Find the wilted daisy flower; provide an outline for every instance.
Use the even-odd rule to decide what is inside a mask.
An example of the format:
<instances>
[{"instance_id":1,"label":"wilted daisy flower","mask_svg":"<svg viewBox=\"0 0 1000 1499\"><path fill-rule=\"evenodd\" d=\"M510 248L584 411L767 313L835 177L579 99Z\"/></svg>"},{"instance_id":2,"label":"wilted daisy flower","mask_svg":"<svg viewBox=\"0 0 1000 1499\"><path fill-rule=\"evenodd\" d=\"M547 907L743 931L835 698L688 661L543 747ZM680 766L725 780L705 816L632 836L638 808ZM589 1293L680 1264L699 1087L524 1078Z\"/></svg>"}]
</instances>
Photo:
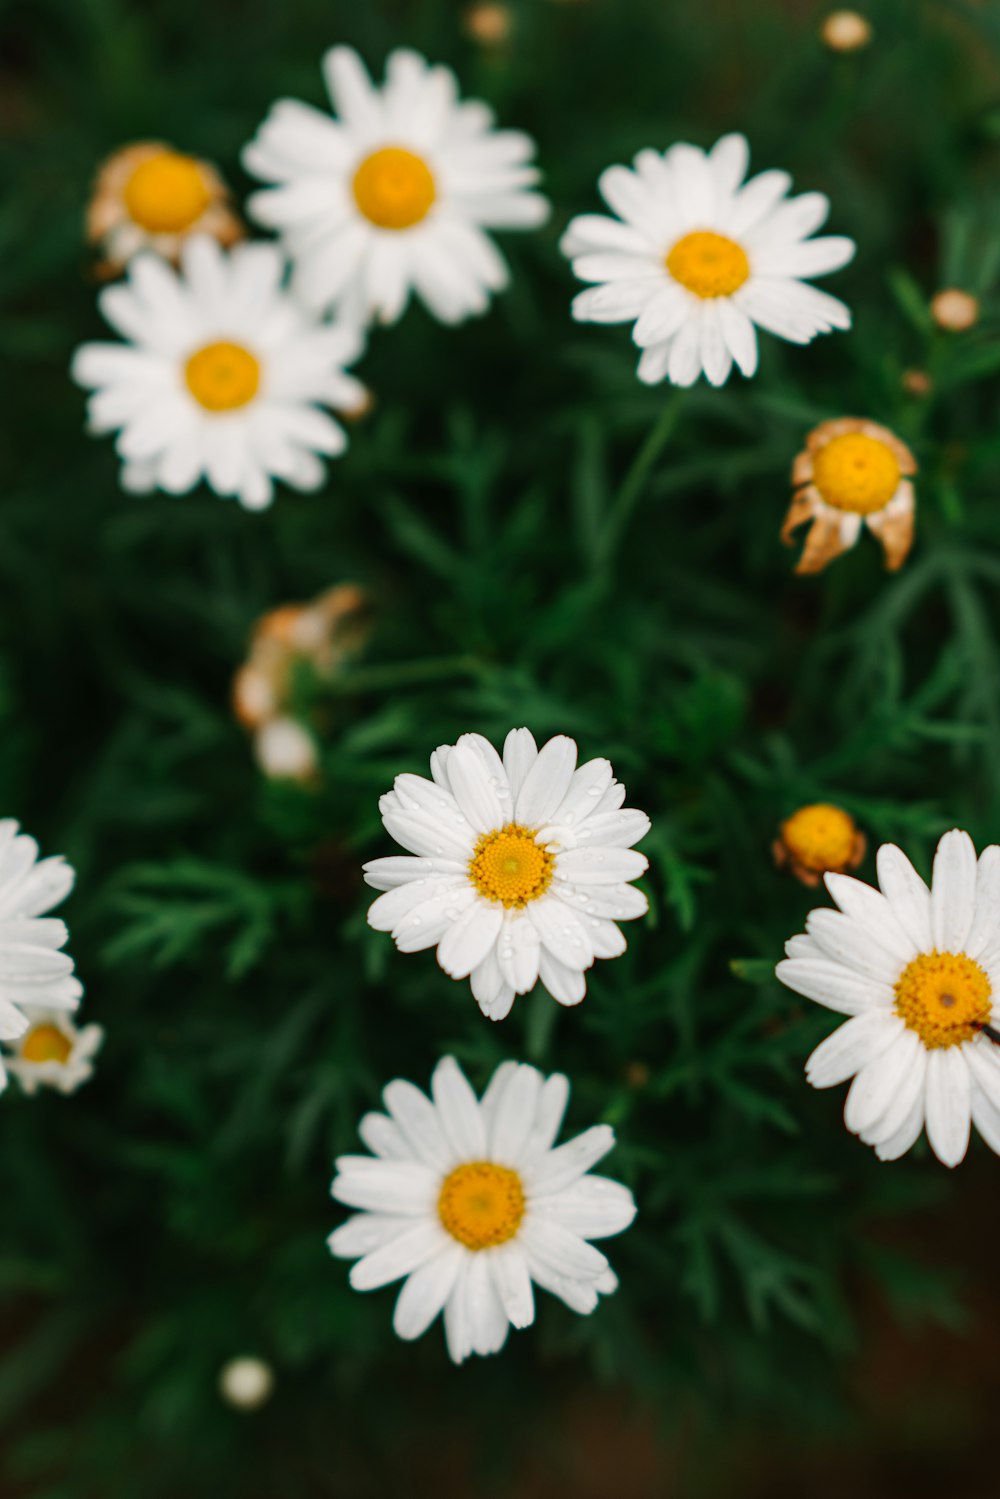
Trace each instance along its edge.
<instances>
[{"instance_id":1,"label":"wilted daisy flower","mask_svg":"<svg viewBox=\"0 0 1000 1499\"><path fill-rule=\"evenodd\" d=\"M573 315L579 322L634 322L633 339L644 350L638 366L639 379L652 385L666 378L680 386L691 386L703 372L714 386L725 383L734 362L746 377L755 374L758 358L755 325L794 343L807 344L818 334L850 327L850 313L843 303L807 284L806 279L841 268L854 256L854 243L843 236L808 238L826 219L830 203L820 192L787 199L791 178L782 171L765 171L744 184L749 148L742 134L722 137L708 153L688 144L677 144L662 154L649 148L636 154L633 169L612 165L599 178L600 192L618 218L589 214L572 220L561 244L580 280L597 283L573 299Z\"/></svg>"},{"instance_id":2,"label":"wilted daisy flower","mask_svg":"<svg viewBox=\"0 0 1000 1499\"><path fill-rule=\"evenodd\" d=\"M410 774L401 774L379 804L385 828L413 857L380 858L364 865L366 882L385 893L369 908L369 924L391 933L400 951L412 952L436 946L439 965L454 979L468 978L482 1012L495 1021L507 1016L516 994L528 993L539 980L557 1001L571 1006L585 997L585 972L596 958L618 957L627 945L615 922L644 915L649 905L644 895L629 884L646 870L648 860L630 847L650 830L645 812L623 808L626 789L615 780L609 760L594 759L577 768L577 744L565 735L551 739L539 751L530 732L525 727L508 733L502 757L482 735L466 734L453 746L440 746L431 757L432 781Z\"/></svg>"},{"instance_id":3,"label":"wilted daisy flower","mask_svg":"<svg viewBox=\"0 0 1000 1499\"><path fill-rule=\"evenodd\" d=\"M139 142L116 151L101 167L87 212L87 238L103 252L108 272L117 273L140 251L146 248L176 263L186 237L205 233L227 247L242 236L242 224L228 204L228 193L218 173L208 163L180 153L160 142Z\"/></svg>"},{"instance_id":4,"label":"wilted daisy flower","mask_svg":"<svg viewBox=\"0 0 1000 1499\"><path fill-rule=\"evenodd\" d=\"M332 1234L328 1242L335 1256L357 1260L349 1275L353 1289L366 1292L406 1278L396 1302L393 1323L398 1336L409 1341L422 1335L443 1309L448 1354L458 1364L471 1354L493 1354L504 1346L510 1324L521 1329L535 1321L533 1283L559 1297L573 1310L588 1315L618 1284L605 1256L586 1241L619 1233L630 1225L636 1212L632 1193L618 1182L588 1172L616 1143L612 1127L598 1124L558 1148L554 1146L568 1101L569 1083L559 1073L546 1079L534 1067L507 1062L499 1067L479 1101L455 1060L446 1056L432 1076L431 1100L411 1083L397 1079L383 1090L387 1114L369 1113L358 1128L372 1155L339 1158L332 1196L358 1212Z\"/></svg>"},{"instance_id":5,"label":"wilted daisy flower","mask_svg":"<svg viewBox=\"0 0 1000 1499\"><path fill-rule=\"evenodd\" d=\"M773 854L779 869L787 866L800 881L809 886L817 886L826 872L843 872L857 867L865 857L866 841L853 818L848 812L832 804L818 803L801 807L781 824L779 836L773 845Z\"/></svg>"},{"instance_id":6,"label":"wilted daisy flower","mask_svg":"<svg viewBox=\"0 0 1000 1499\"><path fill-rule=\"evenodd\" d=\"M942 1162L953 1167L966 1155L972 1120L992 1150L1000 1154L1000 1052L985 1030L1000 1021L1000 846L990 845L977 860L973 842L965 832L952 830L938 843L930 891L898 847L880 847L876 862L881 893L850 876L828 873L825 884L841 910L817 909L807 917L806 934L792 937L776 975L794 991L851 1017L810 1056L806 1075L815 1088L831 1087L853 1077L844 1115L848 1127L887 1160L898 1158L914 1144L925 1125L931 1147Z\"/></svg>"},{"instance_id":7,"label":"wilted daisy flower","mask_svg":"<svg viewBox=\"0 0 1000 1499\"><path fill-rule=\"evenodd\" d=\"M351 320L396 322L414 291L441 322L456 323L486 310L491 294L507 285L507 267L484 228L534 228L547 218L548 203L531 189L538 180L532 139L519 131L495 131L493 114L482 102L459 102L454 74L411 51L397 50L389 56L383 88L374 87L356 51L336 46L323 59L324 76L338 119L300 102L284 100L277 103L242 157L247 170L275 186L252 195L248 210L258 222L281 233L295 264L293 287L308 305L320 310L335 308Z\"/></svg>"},{"instance_id":8,"label":"wilted daisy flower","mask_svg":"<svg viewBox=\"0 0 1000 1499\"><path fill-rule=\"evenodd\" d=\"M30 1027L25 1006L61 1011L76 1010L83 988L73 974L73 960L60 950L69 936L64 922L43 915L64 900L74 882L74 870L59 856L39 860L37 842L19 831L19 824L11 819L0 820L0 1041L15 1041ZM0 1091L7 1084L3 1065L0 1059Z\"/></svg>"},{"instance_id":9,"label":"wilted daisy flower","mask_svg":"<svg viewBox=\"0 0 1000 1499\"><path fill-rule=\"evenodd\" d=\"M781 530L782 541L791 546L795 529L809 522L805 545L795 571L801 574L816 573L856 542L866 524L882 545L888 570L896 570L904 563L913 541L915 496L910 478L918 469L911 451L889 430L868 420L844 418L819 424L808 436L805 447L794 460L792 480L795 493Z\"/></svg>"},{"instance_id":10,"label":"wilted daisy flower","mask_svg":"<svg viewBox=\"0 0 1000 1499\"><path fill-rule=\"evenodd\" d=\"M91 1023L79 1030L64 1011L25 1006L23 1011L29 1027L16 1041L5 1043L9 1049L2 1057L8 1072L16 1077L25 1093L33 1094L41 1087L49 1087L65 1094L71 1093L93 1076L93 1059L103 1043L104 1032L100 1026Z\"/></svg>"},{"instance_id":11,"label":"wilted daisy flower","mask_svg":"<svg viewBox=\"0 0 1000 1499\"><path fill-rule=\"evenodd\" d=\"M71 368L75 381L96 391L87 404L91 432L118 432L117 449L123 460L121 483L134 493L159 489L176 494L189 492L203 477L219 495L236 497L245 508L260 509L272 503L274 478L303 490L316 489L326 477L323 458L340 454L348 443L343 428L323 407L349 407L365 398L364 387L342 368L359 354L362 341L355 330L316 323L282 287L283 259L274 245L239 245L227 255L209 238L197 237L184 243L180 275L154 255L140 255L130 265L128 283L103 289L99 301L105 318L128 342L87 344L78 349Z\"/></svg>"}]
</instances>

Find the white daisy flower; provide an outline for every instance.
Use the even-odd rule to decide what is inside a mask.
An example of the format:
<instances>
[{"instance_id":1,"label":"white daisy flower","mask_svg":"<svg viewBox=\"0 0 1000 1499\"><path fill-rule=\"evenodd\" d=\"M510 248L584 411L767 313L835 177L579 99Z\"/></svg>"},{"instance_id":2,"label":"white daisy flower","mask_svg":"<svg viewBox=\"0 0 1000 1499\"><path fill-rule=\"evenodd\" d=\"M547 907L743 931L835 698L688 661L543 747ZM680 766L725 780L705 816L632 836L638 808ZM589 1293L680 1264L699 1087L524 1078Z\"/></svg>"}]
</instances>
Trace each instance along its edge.
<instances>
[{"instance_id":1,"label":"white daisy flower","mask_svg":"<svg viewBox=\"0 0 1000 1499\"><path fill-rule=\"evenodd\" d=\"M420 1337L443 1309L447 1348L453 1361L500 1351L510 1327L523 1328L535 1321L533 1283L557 1296L576 1312L588 1315L618 1284L606 1257L587 1241L620 1233L632 1223L636 1209L631 1192L616 1181L588 1173L615 1144L614 1131L606 1124L594 1126L567 1143L554 1147L568 1099L568 1079L557 1074L545 1079L534 1067L507 1062L498 1067L482 1099L478 1100L456 1061L448 1056L437 1065L432 1078L432 1101L411 1083L397 1079L383 1090L387 1114L369 1113L358 1128L372 1155L340 1157L331 1193L339 1202L360 1210L332 1234L328 1242L335 1256L357 1260L349 1275L353 1289L366 1292L406 1278L395 1305L394 1330L406 1341Z\"/></svg>"},{"instance_id":2,"label":"white daisy flower","mask_svg":"<svg viewBox=\"0 0 1000 1499\"><path fill-rule=\"evenodd\" d=\"M245 508L258 509L271 504L275 477L301 490L317 489L326 477L323 458L340 454L348 444L343 427L323 407L350 409L365 401L365 388L342 368L360 353L361 341L357 331L316 323L282 287L284 260L274 245L239 245L227 254L210 238L198 235L182 245L180 275L156 256L141 254L130 263L128 283L105 288L98 299L105 318L129 342L84 344L76 353L71 371L76 382L95 391L88 403L89 428L94 433L117 432L123 487L136 493L159 489L175 494L189 492L203 476L218 494L237 498Z\"/></svg>"},{"instance_id":3,"label":"white daisy flower","mask_svg":"<svg viewBox=\"0 0 1000 1499\"><path fill-rule=\"evenodd\" d=\"M565 735L550 739L539 752L532 734L523 727L508 733L502 757L481 734L464 734L454 746L440 746L431 757L431 781L411 774L397 776L393 790L379 800L383 823L394 839L416 857L379 858L364 865L366 882L385 893L368 910L369 925L391 933L400 951L412 952L436 946L439 965L454 979L468 978L483 1014L496 1021L509 1014L515 995L527 993L539 980L558 1002L571 1006L585 997L585 972L596 958L618 957L627 945L615 922L642 916L649 907L645 896L629 884L647 870L647 858L630 847L650 830L645 812L623 808L626 789L615 780L609 760L594 759L577 768L577 744Z\"/></svg>"},{"instance_id":4,"label":"white daisy flower","mask_svg":"<svg viewBox=\"0 0 1000 1499\"><path fill-rule=\"evenodd\" d=\"M843 303L805 283L806 279L838 269L852 259L855 244L846 237L807 238L824 222L830 206L825 195L810 192L788 200L791 178L782 171L765 171L744 184L749 156L746 138L734 133L719 140L709 153L682 143L661 154L651 148L637 153L633 169L614 165L601 174L599 191L618 218L590 214L573 219L561 243L579 279L597 284L576 296L572 313L577 320L605 323L634 322L633 339L643 351L638 368L639 378L650 385L667 378L678 386L691 386L703 372L714 386L725 383L734 362L746 377L756 373L758 353L755 325L794 343L805 344L821 333L850 327L850 312Z\"/></svg>"},{"instance_id":5,"label":"white daisy flower","mask_svg":"<svg viewBox=\"0 0 1000 1499\"><path fill-rule=\"evenodd\" d=\"M508 268L484 228L531 229L545 222L548 202L531 188L538 180L534 142L523 132L495 129L492 111L479 101L459 101L456 78L446 67L431 66L416 52L396 49L388 58L384 86L374 87L356 51L336 46L323 57L324 76L338 119L300 102L285 99L276 104L242 157L247 170L273 186L250 197L248 210L259 223L280 233L295 266L293 287L308 305L321 310L333 308L355 321L396 322L414 291L441 322L453 324L485 311L491 294L507 286Z\"/></svg>"},{"instance_id":6,"label":"white daisy flower","mask_svg":"<svg viewBox=\"0 0 1000 1499\"><path fill-rule=\"evenodd\" d=\"M953 829L938 843L930 890L900 850L889 844L878 849L877 864L880 892L845 874L827 873L826 884L840 910L816 909L807 917L806 934L791 938L776 974L789 988L851 1018L813 1052L805 1070L814 1088L831 1087L853 1077L844 1112L847 1125L885 1160L897 1159L913 1146L925 1125L930 1146L944 1165L955 1166L965 1157L973 1122L991 1149L1000 1154L1000 1050L991 1038L1000 1018L1000 846L990 845L978 859L970 836Z\"/></svg>"},{"instance_id":7,"label":"white daisy flower","mask_svg":"<svg viewBox=\"0 0 1000 1499\"><path fill-rule=\"evenodd\" d=\"M29 1028L14 1042L6 1044L12 1049L2 1057L9 1073L17 1077L24 1092L32 1095L41 1087L49 1087L66 1094L74 1092L93 1075L93 1059L102 1045L104 1033L100 1026L93 1024L78 1029L65 1012L31 1006L23 1009Z\"/></svg>"},{"instance_id":8,"label":"white daisy flower","mask_svg":"<svg viewBox=\"0 0 1000 1499\"><path fill-rule=\"evenodd\" d=\"M64 922L43 915L64 900L74 884L74 870L59 856L39 860L37 842L19 831L19 824L11 819L0 820L0 1041L15 1041L30 1027L26 1008L39 1006L56 1011L75 1011L83 990L73 973L73 960L61 950L69 936ZM0 1091L6 1086L4 1066L0 1057Z\"/></svg>"}]
</instances>

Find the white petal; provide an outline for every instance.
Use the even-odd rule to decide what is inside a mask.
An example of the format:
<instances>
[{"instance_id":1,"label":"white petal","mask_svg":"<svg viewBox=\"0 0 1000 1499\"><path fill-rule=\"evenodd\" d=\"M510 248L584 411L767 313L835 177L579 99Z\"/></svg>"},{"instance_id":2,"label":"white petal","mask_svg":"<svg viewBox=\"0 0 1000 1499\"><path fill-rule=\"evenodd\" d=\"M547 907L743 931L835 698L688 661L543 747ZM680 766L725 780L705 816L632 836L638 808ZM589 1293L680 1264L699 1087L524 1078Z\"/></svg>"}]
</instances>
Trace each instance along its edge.
<instances>
[{"instance_id":1,"label":"white petal","mask_svg":"<svg viewBox=\"0 0 1000 1499\"><path fill-rule=\"evenodd\" d=\"M538 1214L532 1214L525 1220L520 1237L531 1256L546 1264L557 1274L572 1279L594 1280L608 1268L608 1261L601 1252L574 1233Z\"/></svg>"},{"instance_id":2,"label":"white petal","mask_svg":"<svg viewBox=\"0 0 1000 1499\"><path fill-rule=\"evenodd\" d=\"M374 1155L387 1159L406 1160L413 1160L413 1151L399 1127L385 1115L377 1112L371 1112L363 1116L358 1126L358 1133L363 1142Z\"/></svg>"},{"instance_id":3,"label":"white petal","mask_svg":"<svg viewBox=\"0 0 1000 1499\"><path fill-rule=\"evenodd\" d=\"M587 1175L564 1191L532 1201L532 1211L586 1239L600 1238L618 1234L629 1227L636 1215L636 1205L631 1192L619 1182L596 1175Z\"/></svg>"},{"instance_id":4,"label":"white petal","mask_svg":"<svg viewBox=\"0 0 1000 1499\"><path fill-rule=\"evenodd\" d=\"M415 1339L422 1335L440 1313L453 1289L465 1252L460 1244L454 1243L415 1270L402 1287L394 1309L393 1326L397 1336L407 1341Z\"/></svg>"},{"instance_id":5,"label":"white petal","mask_svg":"<svg viewBox=\"0 0 1000 1499\"><path fill-rule=\"evenodd\" d=\"M432 1076L432 1092L440 1123L456 1156L468 1160L483 1159L486 1149L486 1135L479 1104L472 1088L454 1057L445 1057L437 1065Z\"/></svg>"},{"instance_id":6,"label":"white petal","mask_svg":"<svg viewBox=\"0 0 1000 1499\"><path fill-rule=\"evenodd\" d=\"M496 1292L506 1315L514 1328L525 1328L534 1322L534 1295L526 1257L523 1249L515 1240L496 1248L486 1256Z\"/></svg>"},{"instance_id":7,"label":"white petal","mask_svg":"<svg viewBox=\"0 0 1000 1499\"><path fill-rule=\"evenodd\" d=\"M563 1190L575 1183L599 1160L613 1148L615 1143L614 1131L608 1124L593 1126L563 1145L555 1148L525 1171L525 1183L532 1198L547 1196Z\"/></svg>"},{"instance_id":8,"label":"white petal","mask_svg":"<svg viewBox=\"0 0 1000 1499\"><path fill-rule=\"evenodd\" d=\"M355 1263L348 1278L353 1289L359 1291L373 1290L393 1282L409 1274L447 1247L446 1235L439 1223L425 1222L412 1227L408 1231L369 1253Z\"/></svg>"},{"instance_id":9,"label":"white petal","mask_svg":"<svg viewBox=\"0 0 1000 1499\"><path fill-rule=\"evenodd\" d=\"M798 993L840 1013L855 1015L875 1007L889 1007L893 1002L893 990L886 985L877 983L830 961L793 958L781 961L774 970L779 980Z\"/></svg>"},{"instance_id":10,"label":"white petal","mask_svg":"<svg viewBox=\"0 0 1000 1499\"><path fill-rule=\"evenodd\" d=\"M989 845L981 854L977 866L975 914L970 930L965 940L964 949L968 956L975 959L996 942L1000 925L1000 845Z\"/></svg>"},{"instance_id":11,"label":"white petal","mask_svg":"<svg viewBox=\"0 0 1000 1499\"><path fill-rule=\"evenodd\" d=\"M445 1136L435 1107L423 1092L407 1080L398 1079L389 1083L383 1090L383 1099L388 1112L410 1144L415 1156L437 1170L447 1170L454 1163L455 1151Z\"/></svg>"},{"instance_id":12,"label":"white petal","mask_svg":"<svg viewBox=\"0 0 1000 1499\"><path fill-rule=\"evenodd\" d=\"M849 1019L816 1048L806 1062L806 1076L812 1086L820 1089L832 1087L851 1077L889 1046L903 1029L903 1022L898 1016L890 1015L881 1010L870 1010Z\"/></svg>"},{"instance_id":13,"label":"white petal","mask_svg":"<svg viewBox=\"0 0 1000 1499\"><path fill-rule=\"evenodd\" d=\"M472 827L479 833L500 829L506 819L496 785L491 783L482 759L467 746L459 742L452 751L448 760L449 783L461 810Z\"/></svg>"},{"instance_id":14,"label":"white petal","mask_svg":"<svg viewBox=\"0 0 1000 1499\"><path fill-rule=\"evenodd\" d=\"M929 1143L940 1161L949 1168L961 1163L968 1149L971 1123L971 1081L968 1067L960 1047L934 1049L928 1054L925 1093L926 1127Z\"/></svg>"},{"instance_id":15,"label":"white petal","mask_svg":"<svg viewBox=\"0 0 1000 1499\"><path fill-rule=\"evenodd\" d=\"M428 1212L435 1201L441 1174L418 1161L401 1162L349 1156L339 1158L336 1164L338 1173L331 1190L335 1199L350 1207L395 1215L414 1215Z\"/></svg>"},{"instance_id":16,"label":"white petal","mask_svg":"<svg viewBox=\"0 0 1000 1499\"><path fill-rule=\"evenodd\" d=\"M954 953L962 951L971 926L975 910L977 862L974 844L968 834L956 829L945 834L939 842L934 861L931 891L931 917L934 946L941 951ZM930 1131L930 1110L928 1110L928 1127Z\"/></svg>"},{"instance_id":17,"label":"white petal","mask_svg":"<svg viewBox=\"0 0 1000 1499\"><path fill-rule=\"evenodd\" d=\"M929 951L933 946L930 913L930 894L926 885L903 852L895 845L882 845L877 852L877 871L880 888L890 904L897 922L905 931L914 945L914 953Z\"/></svg>"},{"instance_id":18,"label":"white petal","mask_svg":"<svg viewBox=\"0 0 1000 1499\"><path fill-rule=\"evenodd\" d=\"M515 807L525 779L537 760L538 752L534 738L527 728L511 729L506 738L503 753L503 763Z\"/></svg>"},{"instance_id":19,"label":"white petal","mask_svg":"<svg viewBox=\"0 0 1000 1499\"><path fill-rule=\"evenodd\" d=\"M868 1129L886 1112L911 1069L913 1060L909 1044L898 1044L903 1040L902 1027L893 1042L879 1055L870 1060L857 1075L849 1091L845 1108L845 1122L851 1133L860 1133Z\"/></svg>"},{"instance_id":20,"label":"white petal","mask_svg":"<svg viewBox=\"0 0 1000 1499\"><path fill-rule=\"evenodd\" d=\"M549 822L568 791L576 765L577 749L575 741L565 736L556 736L545 744L528 770L515 797L515 815L517 822L529 827L539 827ZM511 775L512 789L515 778Z\"/></svg>"},{"instance_id":21,"label":"white petal","mask_svg":"<svg viewBox=\"0 0 1000 1499\"><path fill-rule=\"evenodd\" d=\"M490 1123L489 1138L490 1159L515 1168L520 1164L525 1147L534 1125L543 1076L533 1067L522 1063L512 1074L498 1103L495 1114Z\"/></svg>"},{"instance_id":22,"label":"white petal","mask_svg":"<svg viewBox=\"0 0 1000 1499\"><path fill-rule=\"evenodd\" d=\"M541 940L536 927L522 911L504 919L497 942L496 951L502 976L507 984L518 994L528 993L537 983Z\"/></svg>"},{"instance_id":23,"label":"white petal","mask_svg":"<svg viewBox=\"0 0 1000 1499\"><path fill-rule=\"evenodd\" d=\"M331 1233L327 1242L332 1253L338 1258L355 1259L371 1252L411 1231L414 1221L412 1217L393 1217L375 1213L362 1212L353 1216Z\"/></svg>"},{"instance_id":24,"label":"white petal","mask_svg":"<svg viewBox=\"0 0 1000 1499\"><path fill-rule=\"evenodd\" d=\"M447 928L438 946L437 957L441 968L453 978L459 979L467 977L483 960L496 942L503 920L503 908L499 903L477 900Z\"/></svg>"},{"instance_id":25,"label":"white petal","mask_svg":"<svg viewBox=\"0 0 1000 1499\"><path fill-rule=\"evenodd\" d=\"M571 968L554 957L543 946L539 955L539 980L551 995L558 1003L569 1006L576 1005L582 1001L586 993L586 981L584 973L576 968Z\"/></svg>"}]
</instances>

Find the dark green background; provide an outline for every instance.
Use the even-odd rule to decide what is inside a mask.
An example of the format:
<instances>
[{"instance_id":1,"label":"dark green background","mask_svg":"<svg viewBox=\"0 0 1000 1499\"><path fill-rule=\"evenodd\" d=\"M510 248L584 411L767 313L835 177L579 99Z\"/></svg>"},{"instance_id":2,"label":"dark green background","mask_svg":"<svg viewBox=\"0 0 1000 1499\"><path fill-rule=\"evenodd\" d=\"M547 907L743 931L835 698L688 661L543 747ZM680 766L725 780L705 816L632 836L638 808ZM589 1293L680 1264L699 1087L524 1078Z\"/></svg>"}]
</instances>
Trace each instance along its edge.
<instances>
[{"instance_id":1,"label":"dark green background","mask_svg":"<svg viewBox=\"0 0 1000 1499\"><path fill-rule=\"evenodd\" d=\"M887 1167L842 1129L840 1096L809 1091L801 1063L832 1022L773 982L770 969L815 898L771 867L775 824L805 799L835 799L855 812L872 841L900 840L926 873L936 835L958 822L981 843L1000 838L1000 706L997 689L1000 78L998 5L883 0L868 7L877 38L864 54L834 58L817 41L819 10L802 3L519 0L510 45L485 55L464 36L455 4L328 0L29 0L1 5L0 809L78 865L78 888L66 908L88 1016L108 1029L96 1081L72 1099L3 1097L0 1112L0 1494L54 1499L303 1499L407 1492L733 1495L826 1493L984 1496L998 1381L992 1347L997 1165L980 1143L952 1177L921 1147ZM374 339L359 370L379 399L324 491L252 516L213 496L133 498L118 492L111 440L89 441L66 365L80 340L103 336L80 220L94 168L118 144L153 135L215 160L242 194L239 151L277 96L322 102L319 56L334 41L356 44L374 68L402 41L455 65L465 89L535 135L556 211L542 234L506 237L515 283L486 319L445 331L418 310ZM451 1369L439 1330L406 1347L390 1333L391 1291L358 1297L323 1242L341 1213L327 1198L334 1154L354 1147L354 1122L393 1075L424 1083L442 1051L454 1050L480 1088L499 1059L519 1054L572 1076L571 1127L611 1120L621 1144L607 1166L636 1190L638 1225L610 1248L623 1288L587 1321L550 1302L499 1359ZM540 991L492 1027L427 954L404 959L365 925L360 861L389 850L376 803L399 769L423 771L431 748L473 727L496 739L520 722L608 757L652 821L649 920L631 928L628 956L595 969L584 1006L563 1013ZM856 263L824 283L855 309L855 330L798 350L764 338L760 377L689 394L626 528L609 521L624 478L670 394L638 386L627 331L571 324L572 277L556 246L569 215L597 208L597 172L646 145L711 141L733 127L749 135L755 169L779 165L832 198L831 230L857 239ZM323 738L324 784L315 792L263 785L228 707L229 682L259 612L348 578L372 588L380 620L369 654L335 692L298 684ZM891 580L870 537L818 579L798 580L778 539L791 459L814 422L847 413L874 417L912 443L920 462L916 549ZM217 1399L218 1367L243 1351L266 1356L278 1375L274 1401L256 1416L237 1416ZM926 297L949 282L983 296L982 324L961 338L933 331ZM905 367L933 372L931 399L903 394Z\"/></svg>"}]
</instances>

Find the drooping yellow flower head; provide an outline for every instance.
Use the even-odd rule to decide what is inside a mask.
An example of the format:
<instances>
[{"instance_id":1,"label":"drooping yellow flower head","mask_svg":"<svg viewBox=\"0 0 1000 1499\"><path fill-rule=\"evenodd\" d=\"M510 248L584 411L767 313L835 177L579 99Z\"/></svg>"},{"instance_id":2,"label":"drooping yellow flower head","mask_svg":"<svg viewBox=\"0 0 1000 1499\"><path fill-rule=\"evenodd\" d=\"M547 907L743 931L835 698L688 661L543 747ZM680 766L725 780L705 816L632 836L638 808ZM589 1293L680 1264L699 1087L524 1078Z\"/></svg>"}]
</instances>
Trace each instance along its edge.
<instances>
[{"instance_id":1,"label":"drooping yellow flower head","mask_svg":"<svg viewBox=\"0 0 1000 1499\"><path fill-rule=\"evenodd\" d=\"M905 561L913 541L915 497L910 477L918 470L913 454L891 431L873 422L855 417L823 422L808 435L805 448L795 458L792 473L794 496L782 529L782 541L791 546L796 528L809 524L801 558L796 567L798 573L816 573L856 542L864 525L876 535L884 550L886 567L893 572Z\"/></svg>"},{"instance_id":2,"label":"drooping yellow flower head","mask_svg":"<svg viewBox=\"0 0 1000 1499\"><path fill-rule=\"evenodd\" d=\"M857 867L864 857L866 842L853 817L840 807L826 802L804 805L781 824L779 835L772 848L778 868L787 867L805 885L816 886L827 872L843 872Z\"/></svg>"}]
</instances>

